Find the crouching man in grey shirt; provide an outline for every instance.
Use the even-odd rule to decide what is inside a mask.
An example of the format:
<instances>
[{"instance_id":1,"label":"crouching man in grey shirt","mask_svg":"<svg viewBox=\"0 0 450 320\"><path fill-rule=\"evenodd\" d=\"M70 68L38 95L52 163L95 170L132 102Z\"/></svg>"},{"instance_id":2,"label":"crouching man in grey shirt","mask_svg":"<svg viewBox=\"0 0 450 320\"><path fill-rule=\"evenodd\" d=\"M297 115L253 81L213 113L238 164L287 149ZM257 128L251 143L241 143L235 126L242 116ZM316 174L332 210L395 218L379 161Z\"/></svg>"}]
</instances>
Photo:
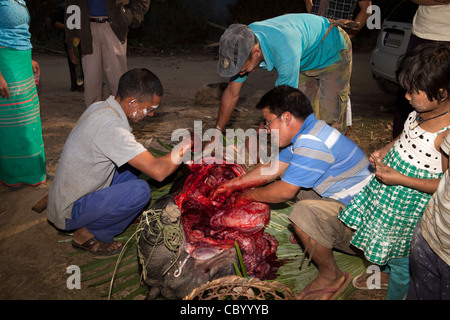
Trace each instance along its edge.
<instances>
[{"instance_id":1,"label":"crouching man in grey shirt","mask_svg":"<svg viewBox=\"0 0 450 320\"><path fill-rule=\"evenodd\" d=\"M151 71L144 69L135 69L127 72L120 78L116 97L111 96L105 101L92 104L83 114L69 136L63 149L53 183L50 188L47 212L48 219L58 228L64 230L75 230L72 245L77 248L85 250L101 255L114 254L121 250L122 244L114 241L114 236L120 234L150 201L150 189L147 182L137 178L141 172L158 181L162 181L177 169L185 152L190 150L190 143L180 143L172 152L157 159L135 139L128 121L138 122L147 116L153 116L162 98L163 90L160 80Z\"/></svg>"}]
</instances>

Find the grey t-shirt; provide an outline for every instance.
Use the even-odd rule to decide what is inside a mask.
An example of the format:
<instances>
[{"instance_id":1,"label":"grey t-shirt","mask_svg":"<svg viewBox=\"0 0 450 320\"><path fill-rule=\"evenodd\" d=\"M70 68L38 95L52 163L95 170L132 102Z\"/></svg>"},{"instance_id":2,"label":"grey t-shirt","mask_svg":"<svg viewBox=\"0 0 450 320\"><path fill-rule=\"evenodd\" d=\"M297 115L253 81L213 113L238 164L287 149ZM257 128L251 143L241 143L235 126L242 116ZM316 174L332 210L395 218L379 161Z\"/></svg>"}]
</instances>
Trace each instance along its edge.
<instances>
[{"instance_id":1,"label":"grey t-shirt","mask_svg":"<svg viewBox=\"0 0 450 320\"><path fill-rule=\"evenodd\" d=\"M65 220L70 219L73 205L78 199L90 193L110 186L116 169L146 150L142 144L138 143L132 133L127 117L118 102L111 95L106 101L95 103L88 108L83 114L69 136L61 154L55 176L50 188L47 210L47 217L58 228L65 229Z\"/></svg>"}]
</instances>

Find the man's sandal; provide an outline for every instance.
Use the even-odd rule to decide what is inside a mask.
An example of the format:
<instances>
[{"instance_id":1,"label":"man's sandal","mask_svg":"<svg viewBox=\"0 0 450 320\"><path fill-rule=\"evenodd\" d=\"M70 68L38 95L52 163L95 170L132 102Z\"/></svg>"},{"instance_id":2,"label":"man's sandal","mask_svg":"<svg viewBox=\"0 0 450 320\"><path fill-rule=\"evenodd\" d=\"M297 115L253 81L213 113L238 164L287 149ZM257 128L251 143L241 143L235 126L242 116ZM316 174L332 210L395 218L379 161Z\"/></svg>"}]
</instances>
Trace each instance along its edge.
<instances>
[{"instance_id":1,"label":"man's sandal","mask_svg":"<svg viewBox=\"0 0 450 320\"><path fill-rule=\"evenodd\" d=\"M88 240L82 244L79 244L72 240L72 246L76 249L87 251L97 255L106 256L115 255L119 253L122 249L122 245L118 248L113 250L109 250L109 247L114 243L109 243L98 240L93 237Z\"/></svg>"}]
</instances>

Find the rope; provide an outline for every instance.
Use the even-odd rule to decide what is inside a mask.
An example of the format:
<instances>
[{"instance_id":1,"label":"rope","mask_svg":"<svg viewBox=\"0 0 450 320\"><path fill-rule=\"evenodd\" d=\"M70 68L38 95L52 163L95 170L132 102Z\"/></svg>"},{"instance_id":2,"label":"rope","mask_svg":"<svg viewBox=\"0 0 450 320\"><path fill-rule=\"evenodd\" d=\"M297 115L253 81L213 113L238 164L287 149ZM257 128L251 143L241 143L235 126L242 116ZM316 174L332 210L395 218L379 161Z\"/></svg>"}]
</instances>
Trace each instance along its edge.
<instances>
[{"instance_id":1,"label":"rope","mask_svg":"<svg viewBox=\"0 0 450 320\"><path fill-rule=\"evenodd\" d=\"M330 25L327 30L321 41L323 41L327 36L334 26L340 27L345 30L356 30L358 29L360 24L359 22L355 22L351 20L340 19L336 20L328 18L327 17L328 21L329 19Z\"/></svg>"},{"instance_id":2,"label":"rope","mask_svg":"<svg viewBox=\"0 0 450 320\"><path fill-rule=\"evenodd\" d=\"M168 269L163 272L163 275L167 273L179 259L181 252L180 248L183 241L183 234L181 228L180 221L178 218L176 223L170 224L165 224L161 222L161 217L162 209L155 210L151 209L150 210L143 212L139 226L142 231L147 231L148 237L146 236L145 232L140 232L137 236L137 246L138 256L143 267L142 270L142 277L145 282L147 275L146 268L155 250L156 246L164 244L168 250L172 252L175 259ZM151 253L146 260L140 250L139 239L141 239L152 247ZM156 239L148 239L151 237Z\"/></svg>"}]
</instances>

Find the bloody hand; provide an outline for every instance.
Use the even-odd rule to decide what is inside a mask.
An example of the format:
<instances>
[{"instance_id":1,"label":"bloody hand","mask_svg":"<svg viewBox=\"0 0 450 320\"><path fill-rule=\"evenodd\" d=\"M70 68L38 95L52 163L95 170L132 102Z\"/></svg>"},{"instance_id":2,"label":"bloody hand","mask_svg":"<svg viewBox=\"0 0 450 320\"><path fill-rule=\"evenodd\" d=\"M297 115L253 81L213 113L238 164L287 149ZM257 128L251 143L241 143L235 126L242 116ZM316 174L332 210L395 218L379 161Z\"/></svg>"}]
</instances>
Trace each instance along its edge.
<instances>
[{"instance_id":1,"label":"bloody hand","mask_svg":"<svg viewBox=\"0 0 450 320\"><path fill-rule=\"evenodd\" d=\"M220 197L228 198L234 191L232 187L230 185L229 181L218 186L214 189L211 192L209 198L213 201L220 195L222 196Z\"/></svg>"},{"instance_id":2,"label":"bloody hand","mask_svg":"<svg viewBox=\"0 0 450 320\"><path fill-rule=\"evenodd\" d=\"M232 206L235 207L243 206L249 204L253 202L253 200L250 194L250 191L246 191L238 195L234 202Z\"/></svg>"}]
</instances>

